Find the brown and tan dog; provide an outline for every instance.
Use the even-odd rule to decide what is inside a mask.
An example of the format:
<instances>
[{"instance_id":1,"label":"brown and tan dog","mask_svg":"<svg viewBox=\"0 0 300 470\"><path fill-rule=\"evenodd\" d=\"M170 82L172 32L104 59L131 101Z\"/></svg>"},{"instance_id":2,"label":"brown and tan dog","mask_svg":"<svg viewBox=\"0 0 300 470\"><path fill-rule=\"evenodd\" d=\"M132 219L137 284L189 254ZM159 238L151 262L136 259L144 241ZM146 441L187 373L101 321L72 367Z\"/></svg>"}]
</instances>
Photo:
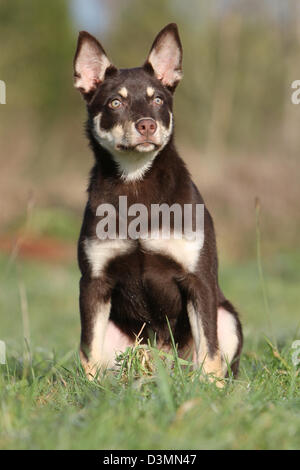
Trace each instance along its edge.
<instances>
[{"instance_id":1,"label":"brown and tan dog","mask_svg":"<svg viewBox=\"0 0 300 470\"><path fill-rule=\"evenodd\" d=\"M224 296L218 284L218 266L215 237L212 218L204 205L204 230L202 239L153 237L148 231L140 236L120 236L120 197L125 197L128 207L142 206L149 210L147 222L151 225L152 207L183 207L190 204L193 208L204 203L174 145L172 100L175 89L182 76L182 48L176 24L168 24L158 35L143 66L130 69L118 69L112 65L99 42L87 32L80 32L74 63L75 87L79 89L86 101L88 114L87 135L95 157L95 164L91 172L88 196L78 247L79 264L82 275L80 283L81 341L81 360L88 375L94 376L98 368L114 366L116 354L133 344L136 336L144 325L143 337L146 342L150 333L155 334L157 346L168 349L170 342L170 332L166 320L167 316L180 355L191 353L195 364L202 366L205 373L221 378L226 376L228 362L234 375L238 374L239 360L243 341L241 325L234 307ZM105 221L105 208L114 208L116 234L113 238L98 236L99 221ZM171 232L175 230L174 213L170 218ZM158 231L162 228L160 219ZM132 220L132 212L127 219Z\"/></svg>"}]
</instances>

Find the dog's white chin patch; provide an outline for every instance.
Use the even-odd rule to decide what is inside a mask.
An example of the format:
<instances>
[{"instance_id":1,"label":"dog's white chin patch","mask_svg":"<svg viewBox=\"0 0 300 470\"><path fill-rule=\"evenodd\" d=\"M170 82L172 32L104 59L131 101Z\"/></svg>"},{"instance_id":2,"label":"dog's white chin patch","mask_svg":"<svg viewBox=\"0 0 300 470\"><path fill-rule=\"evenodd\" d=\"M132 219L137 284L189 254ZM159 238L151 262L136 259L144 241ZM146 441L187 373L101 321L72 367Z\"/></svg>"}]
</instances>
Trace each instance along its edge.
<instances>
[{"instance_id":1,"label":"dog's white chin patch","mask_svg":"<svg viewBox=\"0 0 300 470\"><path fill-rule=\"evenodd\" d=\"M147 171L151 168L153 161L160 150L150 151L145 150L141 151L134 150L136 151L125 151L112 154L114 158L119 167L121 174L121 178L125 181L130 181L141 180L145 175Z\"/></svg>"}]
</instances>

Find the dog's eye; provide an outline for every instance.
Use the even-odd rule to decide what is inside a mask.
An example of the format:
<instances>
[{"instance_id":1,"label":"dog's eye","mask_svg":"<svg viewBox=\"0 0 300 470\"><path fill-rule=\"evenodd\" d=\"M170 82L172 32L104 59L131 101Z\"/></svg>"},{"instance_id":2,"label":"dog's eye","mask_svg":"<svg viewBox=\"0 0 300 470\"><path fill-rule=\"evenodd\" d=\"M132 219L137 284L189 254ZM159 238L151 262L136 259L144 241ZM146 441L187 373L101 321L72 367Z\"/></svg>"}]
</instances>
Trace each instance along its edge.
<instances>
[{"instance_id":1,"label":"dog's eye","mask_svg":"<svg viewBox=\"0 0 300 470\"><path fill-rule=\"evenodd\" d=\"M157 97L154 98L153 101L156 105L162 105L163 103L163 102L162 98L161 98L157 96Z\"/></svg>"},{"instance_id":2,"label":"dog's eye","mask_svg":"<svg viewBox=\"0 0 300 470\"><path fill-rule=\"evenodd\" d=\"M118 99L114 99L109 103L109 107L111 107L113 109L117 109L121 107L122 106L122 102Z\"/></svg>"}]
</instances>

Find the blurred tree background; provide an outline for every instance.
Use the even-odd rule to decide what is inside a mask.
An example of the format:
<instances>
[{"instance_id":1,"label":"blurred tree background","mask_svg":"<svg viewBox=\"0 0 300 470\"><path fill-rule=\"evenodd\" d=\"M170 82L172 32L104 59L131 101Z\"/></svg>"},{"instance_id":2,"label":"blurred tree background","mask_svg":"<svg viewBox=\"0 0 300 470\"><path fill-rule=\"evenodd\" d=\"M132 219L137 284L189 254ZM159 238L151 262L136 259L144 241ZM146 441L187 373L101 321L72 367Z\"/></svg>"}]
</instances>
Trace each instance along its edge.
<instances>
[{"instance_id":1,"label":"blurred tree background","mask_svg":"<svg viewBox=\"0 0 300 470\"><path fill-rule=\"evenodd\" d=\"M177 144L214 216L222 257L252 257L255 252L255 222L254 199L259 196L262 206L262 226L266 252L277 250L292 251L298 246L297 230L299 226L298 208L299 140L300 108L291 103L291 82L300 78L300 6L298 0L214 0L210 2L202 0L148 0L54 0L47 2L36 0L1 0L0 5L0 79L6 82L7 92L6 105L0 105L1 127L0 199L2 243L0 237L0 249L22 224L28 207L34 202L32 232L37 236L53 234L75 238L85 200L84 192L92 159L83 130L85 115L84 103L72 86L72 63L79 29L87 29L99 38L112 61L121 68L142 64L157 32L166 24L173 21L178 24L184 48L184 78L177 91L175 102Z\"/></svg>"}]
</instances>

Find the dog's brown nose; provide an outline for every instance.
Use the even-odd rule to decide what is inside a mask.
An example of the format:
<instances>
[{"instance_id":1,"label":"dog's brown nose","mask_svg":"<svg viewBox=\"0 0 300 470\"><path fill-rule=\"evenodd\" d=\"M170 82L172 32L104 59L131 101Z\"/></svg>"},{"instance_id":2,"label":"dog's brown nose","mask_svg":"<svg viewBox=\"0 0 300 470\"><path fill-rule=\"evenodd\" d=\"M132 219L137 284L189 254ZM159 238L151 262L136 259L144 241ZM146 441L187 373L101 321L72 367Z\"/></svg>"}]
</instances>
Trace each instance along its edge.
<instances>
[{"instance_id":1,"label":"dog's brown nose","mask_svg":"<svg viewBox=\"0 0 300 470\"><path fill-rule=\"evenodd\" d=\"M144 136L150 136L154 134L157 128L157 125L155 121L151 118L140 119L136 124L136 128L141 135Z\"/></svg>"}]
</instances>

